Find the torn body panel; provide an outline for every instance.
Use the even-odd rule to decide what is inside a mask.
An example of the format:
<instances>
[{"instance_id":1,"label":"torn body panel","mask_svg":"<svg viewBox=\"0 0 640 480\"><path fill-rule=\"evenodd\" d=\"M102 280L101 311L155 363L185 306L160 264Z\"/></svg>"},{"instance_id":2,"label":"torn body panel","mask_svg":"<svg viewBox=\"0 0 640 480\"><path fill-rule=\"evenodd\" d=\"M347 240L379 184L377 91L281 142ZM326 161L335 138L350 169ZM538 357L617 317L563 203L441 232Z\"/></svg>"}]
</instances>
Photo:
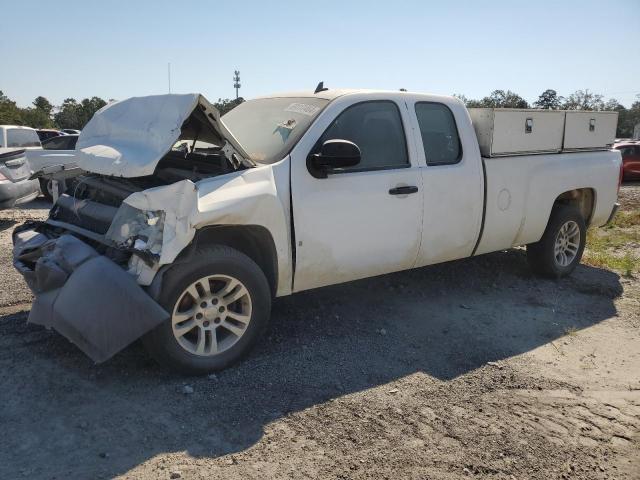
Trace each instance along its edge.
<instances>
[{"instance_id":1,"label":"torn body panel","mask_svg":"<svg viewBox=\"0 0 640 480\"><path fill-rule=\"evenodd\" d=\"M98 363L107 360L145 333L169 318L169 314L148 295L123 268L88 244L71 235L65 234L56 237L45 224L27 225L14 231L14 265L23 275L35 295L35 299L29 317L29 322L55 329L76 345L93 360Z\"/></svg>"},{"instance_id":2,"label":"torn body panel","mask_svg":"<svg viewBox=\"0 0 640 480\"><path fill-rule=\"evenodd\" d=\"M142 243L139 236L130 236L128 240L133 254L129 264L131 274L136 275L141 285L150 285L160 266L171 264L192 241L198 229L210 226L262 226L270 233L276 246L278 274L276 296L289 294L292 276L289 215L289 184L288 180L289 158L277 164L242 171L203 180L195 184L187 180L134 193L124 200L106 236L106 240L125 247L124 236L138 231L136 216L140 213L158 215L162 214L162 225L149 228L162 228L161 235L144 235ZM140 255L155 254L153 263L140 261ZM154 242L148 242L152 236L156 244L161 237L161 251L154 250Z\"/></svg>"}]
</instances>

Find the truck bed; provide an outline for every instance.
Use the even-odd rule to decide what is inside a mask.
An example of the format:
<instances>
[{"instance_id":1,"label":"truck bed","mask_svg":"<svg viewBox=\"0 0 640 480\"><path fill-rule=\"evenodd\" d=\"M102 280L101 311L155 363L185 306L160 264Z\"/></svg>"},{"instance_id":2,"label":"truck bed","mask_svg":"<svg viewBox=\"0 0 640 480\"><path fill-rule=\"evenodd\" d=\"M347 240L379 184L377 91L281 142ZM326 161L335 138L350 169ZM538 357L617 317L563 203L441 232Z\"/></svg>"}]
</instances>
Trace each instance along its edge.
<instances>
[{"instance_id":1,"label":"truck bed","mask_svg":"<svg viewBox=\"0 0 640 480\"><path fill-rule=\"evenodd\" d=\"M475 255L523 245L538 241L544 232L552 206L558 191L588 188L592 190L594 206L592 216L586 220L588 225L599 226L605 224L611 213L611 207L616 201L617 193L615 188L610 188L618 182L620 152L615 150L534 155L508 156L482 159L486 177L485 194L485 211L483 232Z\"/></svg>"}]
</instances>

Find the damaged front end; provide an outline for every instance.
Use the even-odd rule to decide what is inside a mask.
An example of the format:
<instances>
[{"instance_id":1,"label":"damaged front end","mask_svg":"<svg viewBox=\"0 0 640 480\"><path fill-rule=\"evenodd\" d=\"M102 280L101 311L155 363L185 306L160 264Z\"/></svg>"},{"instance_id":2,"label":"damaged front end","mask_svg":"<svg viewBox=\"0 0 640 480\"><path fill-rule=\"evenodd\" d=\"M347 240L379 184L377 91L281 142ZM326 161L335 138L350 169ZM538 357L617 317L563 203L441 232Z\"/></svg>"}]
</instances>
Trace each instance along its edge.
<instances>
[{"instance_id":1,"label":"damaged front end","mask_svg":"<svg viewBox=\"0 0 640 480\"><path fill-rule=\"evenodd\" d=\"M57 232L43 223L35 224L24 224L14 231L14 265L23 276L34 293L35 298L29 317L29 321L58 331L75 344L96 363L105 361L145 333L169 318L169 314L148 295L137 283L115 260L101 254L92 246L69 234L55 236Z\"/></svg>"},{"instance_id":2,"label":"damaged front end","mask_svg":"<svg viewBox=\"0 0 640 480\"><path fill-rule=\"evenodd\" d=\"M147 332L169 318L168 314L147 291L162 266L172 263L195 234L190 222L197 207L197 181L249 167L244 153L219 120L218 112L199 95L167 95L132 99L110 105L98 112L85 128L78 142L78 176L65 179L65 190L58 195L46 222L27 222L14 230L14 264L36 296L27 321L56 329L96 362L103 362ZM205 148L195 148L198 140L206 143Z\"/></svg>"}]
</instances>

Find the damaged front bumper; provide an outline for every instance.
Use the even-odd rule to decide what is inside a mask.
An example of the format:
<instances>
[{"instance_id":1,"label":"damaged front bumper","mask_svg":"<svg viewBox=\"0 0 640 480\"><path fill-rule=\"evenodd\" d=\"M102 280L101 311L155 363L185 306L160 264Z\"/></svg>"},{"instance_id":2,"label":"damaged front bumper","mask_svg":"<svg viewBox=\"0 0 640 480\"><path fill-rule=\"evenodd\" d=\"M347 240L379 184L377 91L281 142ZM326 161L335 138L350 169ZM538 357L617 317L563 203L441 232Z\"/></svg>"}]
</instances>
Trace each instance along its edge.
<instances>
[{"instance_id":1,"label":"damaged front bumper","mask_svg":"<svg viewBox=\"0 0 640 480\"><path fill-rule=\"evenodd\" d=\"M24 277L35 297L28 321L56 330L76 345L93 360L98 363L105 361L150 330L169 318L169 314L138 284L133 276L113 261L100 253L87 243L67 233L58 236L52 235L47 224L32 222L17 228L13 234L14 252L14 266Z\"/></svg>"}]
</instances>

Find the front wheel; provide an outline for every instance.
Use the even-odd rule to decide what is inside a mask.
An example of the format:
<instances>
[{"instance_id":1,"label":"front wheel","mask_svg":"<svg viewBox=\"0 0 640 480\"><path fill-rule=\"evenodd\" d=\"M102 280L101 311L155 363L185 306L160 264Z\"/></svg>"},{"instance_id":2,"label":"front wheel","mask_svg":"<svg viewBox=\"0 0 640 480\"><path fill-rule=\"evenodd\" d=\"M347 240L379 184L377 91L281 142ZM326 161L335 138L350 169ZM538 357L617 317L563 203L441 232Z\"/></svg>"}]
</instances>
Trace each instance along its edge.
<instances>
[{"instance_id":1,"label":"front wheel","mask_svg":"<svg viewBox=\"0 0 640 480\"><path fill-rule=\"evenodd\" d=\"M261 269L249 257L234 249L220 245L199 249L194 257L196 261L174 266L165 274L159 302L171 315L170 319L143 337L143 342L150 355L163 365L188 374L201 374L226 368L236 362L250 350L262 333L269 319L271 304L271 293L267 279Z\"/></svg>"},{"instance_id":2,"label":"front wheel","mask_svg":"<svg viewBox=\"0 0 640 480\"><path fill-rule=\"evenodd\" d=\"M553 209L546 229L540 241L527 245L527 256L528 262L533 271L542 275L554 278L559 278L570 274L580 262L586 244L586 228L585 221L579 209L569 205L558 205Z\"/></svg>"}]
</instances>

